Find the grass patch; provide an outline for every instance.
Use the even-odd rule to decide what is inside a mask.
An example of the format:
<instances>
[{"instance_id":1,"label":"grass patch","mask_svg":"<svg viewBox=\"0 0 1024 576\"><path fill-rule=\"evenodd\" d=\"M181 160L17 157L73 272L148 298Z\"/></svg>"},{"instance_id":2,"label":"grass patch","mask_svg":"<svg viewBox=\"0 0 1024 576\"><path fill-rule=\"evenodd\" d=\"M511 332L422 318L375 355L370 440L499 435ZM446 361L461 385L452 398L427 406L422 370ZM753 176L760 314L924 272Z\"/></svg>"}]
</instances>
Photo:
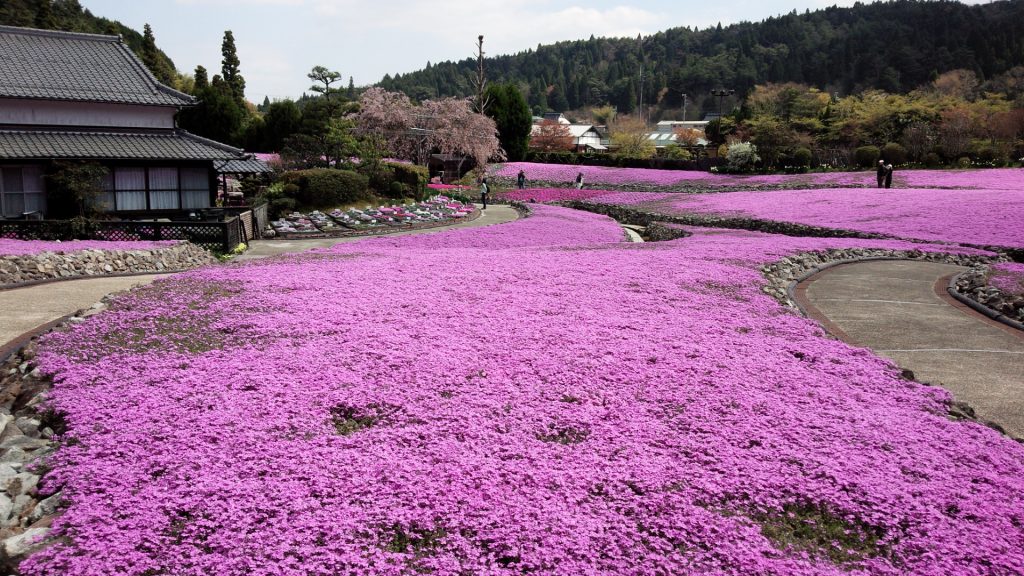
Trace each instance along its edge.
<instances>
[{"instance_id":1,"label":"grass patch","mask_svg":"<svg viewBox=\"0 0 1024 576\"><path fill-rule=\"evenodd\" d=\"M859 520L840 517L822 503L795 502L784 505L781 510L751 515L752 519L760 526L762 534L781 550L805 552L812 556L827 559L837 565L852 564L876 557L887 557L890 553L890 545L882 542L885 535L884 530Z\"/></svg>"}]
</instances>

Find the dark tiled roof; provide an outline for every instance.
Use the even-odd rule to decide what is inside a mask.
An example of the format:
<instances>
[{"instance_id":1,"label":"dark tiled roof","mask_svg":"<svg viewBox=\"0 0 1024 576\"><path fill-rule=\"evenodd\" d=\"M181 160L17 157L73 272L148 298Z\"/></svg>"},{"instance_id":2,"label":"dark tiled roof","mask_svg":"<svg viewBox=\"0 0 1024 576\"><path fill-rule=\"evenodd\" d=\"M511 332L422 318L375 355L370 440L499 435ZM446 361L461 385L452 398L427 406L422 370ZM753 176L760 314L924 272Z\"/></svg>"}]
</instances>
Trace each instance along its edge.
<instances>
[{"instance_id":1,"label":"dark tiled roof","mask_svg":"<svg viewBox=\"0 0 1024 576\"><path fill-rule=\"evenodd\" d=\"M266 163L256 158L247 157L246 159L215 162L215 169L218 173L227 174L255 174L270 173L272 171Z\"/></svg>"},{"instance_id":2,"label":"dark tiled roof","mask_svg":"<svg viewBox=\"0 0 1024 576\"><path fill-rule=\"evenodd\" d=\"M183 160L242 160L249 157L243 151L180 130L154 133L43 131L0 130L0 160L94 159Z\"/></svg>"},{"instance_id":3,"label":"dark tiled roof","mask_svg":"<svg viewBox=\"0 0 1024 576\"><path fill-rule=\"evenodd\" d=\"M116 103L167 106L186 106L196 103L194 98L161 84L119 37L0 26L0 97Z\"/></svg>"}]
</instances>

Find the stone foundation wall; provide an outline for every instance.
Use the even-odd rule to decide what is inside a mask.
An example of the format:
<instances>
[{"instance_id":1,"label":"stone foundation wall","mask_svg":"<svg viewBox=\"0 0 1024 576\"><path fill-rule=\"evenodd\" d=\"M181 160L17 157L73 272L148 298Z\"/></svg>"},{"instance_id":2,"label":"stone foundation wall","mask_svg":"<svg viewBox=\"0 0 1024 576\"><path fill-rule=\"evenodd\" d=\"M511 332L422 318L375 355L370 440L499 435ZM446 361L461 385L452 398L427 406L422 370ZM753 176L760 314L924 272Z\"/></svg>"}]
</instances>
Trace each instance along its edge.
<instances>
[{"instance_id":1,"label":"stone foundation wall","mask_svg":"<svg viewBox=\"0 0 1024 576\"><path fill-rule=\"evenodd\" d=\"M46 280L122 274L167 272L184 270L215 262L215 258L203 248L184 242L170 247L145 250L99 250L89 249L70 252L44 252L26 255L0 255L0 287L11 286Z\"/></svg>"}]
</instances>

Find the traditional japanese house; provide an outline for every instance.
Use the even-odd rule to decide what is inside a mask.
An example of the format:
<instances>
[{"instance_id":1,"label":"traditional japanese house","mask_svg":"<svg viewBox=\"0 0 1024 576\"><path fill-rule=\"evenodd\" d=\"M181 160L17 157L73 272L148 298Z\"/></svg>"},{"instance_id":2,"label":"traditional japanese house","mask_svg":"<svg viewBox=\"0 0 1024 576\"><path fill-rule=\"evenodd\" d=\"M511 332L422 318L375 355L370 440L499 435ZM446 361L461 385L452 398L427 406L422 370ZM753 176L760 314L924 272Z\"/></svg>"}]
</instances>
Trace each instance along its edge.
<instances>
[{"instance_id":1,"label":"traditional japanese house","mask_svg":"<svg viewBox=\"0 0 1024 576\"><path fill-rule=\"evenodd\" d=\"M241 150L177 129L174 116L181 108L196 105L195 98L161 84L119 37L0 26L0 218L21 218L56 211L48 203L45 174L54 161L95 161L108 169L100 204L110 215L126 217L161 217L214 206L217 189L217 166L243 167L252 171L261 171L260 163Z\"/></svg>"}]
</instances>

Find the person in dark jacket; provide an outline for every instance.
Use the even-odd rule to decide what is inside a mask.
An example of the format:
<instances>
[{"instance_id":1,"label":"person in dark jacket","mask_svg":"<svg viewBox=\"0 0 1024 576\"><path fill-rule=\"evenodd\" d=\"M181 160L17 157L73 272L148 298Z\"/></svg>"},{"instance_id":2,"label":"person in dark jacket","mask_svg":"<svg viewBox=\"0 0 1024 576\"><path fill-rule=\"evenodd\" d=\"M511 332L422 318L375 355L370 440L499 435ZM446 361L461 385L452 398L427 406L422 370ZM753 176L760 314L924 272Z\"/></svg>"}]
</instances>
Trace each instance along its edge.
<instances>
[{"instance_id":1,"label":"person in dark jacket","mask_svg":"<svg viewBox=\"0 0 1024 576\"><path fill-rule=\"evenodd\" d=\"M880 159L879 158L877 168L877 188L883 188L886 177L886 168L884 160Z\"/></svg>"},{"instance_id":2,"label":"person in dark jacket","mask_svg":"<svg viewBox=\"0 0 1024 576\"><path fill-rule=\"evenodd\" d=\"M580 172L577 176L574 183L574 187L577 189L582 189L583 187L583 181L584 177L582 172Z\"/></svg>"},{"instance_id":3,"label":"person in dark jacket","mask_svg":"<svg viewBox=\"0 0 1024 576\"><path fill-rule=\"evenodd\" d=\"M884 186L887 190L891 187L894 169L892 164L885 164L885 176Z\"/></svg>"},{"instance_id":4,"label":"person in dark jacket","mask_svg":"<svg viewBox=\"0 0 1024 576\"><path fill-rule=\"evenodd\" d=\"M517 189L525 189L526 178L524 170L520 170L517 177Z\"/></svg>"}]
</instances>

